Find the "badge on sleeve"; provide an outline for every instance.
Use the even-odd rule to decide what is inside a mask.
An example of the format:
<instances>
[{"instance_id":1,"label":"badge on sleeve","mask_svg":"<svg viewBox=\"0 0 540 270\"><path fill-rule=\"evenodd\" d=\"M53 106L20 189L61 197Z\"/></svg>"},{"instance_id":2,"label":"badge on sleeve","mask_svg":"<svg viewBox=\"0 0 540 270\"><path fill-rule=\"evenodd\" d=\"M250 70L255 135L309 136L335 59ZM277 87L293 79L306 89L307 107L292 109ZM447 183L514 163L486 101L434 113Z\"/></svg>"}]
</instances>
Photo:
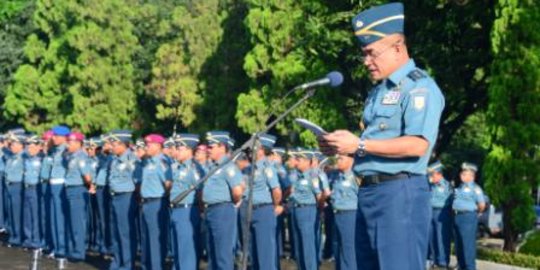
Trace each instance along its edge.
<instances>
[{"instance_id":1,"label":"badge on sleeve","mask_svg":"<svg viewBox=\"0 0 540 270\"><path fill-rule=\"evenodd\" d=\"M393 105L398 104L400 98L400 94L401 95L399 91L393 91L390 91L384 95L382 102L383 105Z\"/></svg>"},{"instance_id":2,"label":"badge on sleeve","mask_svg":"<svg viewBox=\"0 0 540 270\"><path fill-rule=\"evenodd\" d=\"M80 168L84 168L86 165L85 161L84 160L80 160L79 162L79 166Z\"/></svg>"},{"instance_id":3,"label":"badge on sleeve","mask_svg":"<svg viewBox=\"0 0 540 270\"><path fill-rule=\"evenodd\" d=\"M234 177L235 173L235 171L233 167L230 167L227 171L228 176L230 177Z\"/></svg>"},{"instance_id":4,"label":"badge on sleeve","mask_svg":"<svg viewBox=\"0 0 540 270\"><path fill-rule=\"evenodd\" d=\"M479 188L475 188L475 192L477 195L481 195L482 193L481 189Z\"/></svg>"},{"instance_id":5,"label":"badge on sleeve","mask_svg":"<svg viewBox=\"0 0 540 270\"><path fill-rule=\"evenodd\" d=\"M319 188L319 180L318 178L314 178L312 181L312 183L315 188Z\"/></svg>"},{"instance_id":6,"label":"badge on sleeve","mask_svg":"<svg viewBox=\"0 0 540 270\"><path fill-rule=\"evenodd\" d=\"M272 178L273 174L273 171L271 169L267 168L266 170L265 168L265 173L268 178Z\"/></svg>"},{"instance_id":7,"label":"badge on sleeve","mask_svg":"<svg viewBox=\"0 0 540 270\"><path fill-rule=\"evenodd\" d=\"M414 101L414 108L417 110L422 110L425 106L425 96L414 96L413 99L414 97L413 103Z\"/></svg>"}]
</instances>

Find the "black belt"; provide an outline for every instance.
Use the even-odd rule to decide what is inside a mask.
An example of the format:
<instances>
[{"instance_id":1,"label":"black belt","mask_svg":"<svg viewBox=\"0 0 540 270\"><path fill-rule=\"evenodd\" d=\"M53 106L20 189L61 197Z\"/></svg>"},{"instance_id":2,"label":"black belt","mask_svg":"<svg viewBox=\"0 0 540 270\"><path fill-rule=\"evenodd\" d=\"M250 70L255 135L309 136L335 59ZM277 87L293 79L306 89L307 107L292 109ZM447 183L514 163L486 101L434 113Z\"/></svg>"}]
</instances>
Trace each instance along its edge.
<instances>
[{"instance_id":1,"label":"black belt","mask_svg":"<svg viewBox=\"0 0 540 270\"><path fill-rule=\"evenodd\" d=\"M143 204L159 200L163 199L163 197L154 197L152 198L142 198L141 201Z\"/></svg>"},{"instance_id":2,"label":"black belt","mask_svg":"<svg viewBox=\"0 0 540 270\"><path fill-rule=\"evenodd\" d=\"M310 207L313 206L313 207L317 204L293 204L293 207L296 208Z\"/></svg>"},{"instance_id":3,"label":"black belt","mask_svg":"<svg viewBox=\"0 0 540 270\"><path fill-rule=\"evenodd\" d=\"M392 174L379 174L363 176L358 176L356 177L359 184L362 187L379 184L385 182L396 180L404 179L408 178L414 174L403 172L402 173Z\"/></svg>"},{"instance_id":4,"label":"black belt","mask_svg":"<svg viewBox=\"0 0 540 270\"><path fill-rule=\"evenodd\" d=\"M334 212L334 214L342 214L347 213L354 212L358 211L356 209L352 209L342 210L336 209L332 212Z\"/></svg>"},{"instance_id":5,"label":"black belt","mask_svg":"<svg viewBox=\"0 0 540 270\"><path fill-rule=\"evenodd\" d=\"M453 210L454 214L457 215L466 214L473 213L476 211L461 210Z\"/></svg>"},{"instance_id":6,"label":"black belt","mask_svg":"<svg viewBox=\"0 0 540 270\"><path fill-rule=\"evenodd\" d=\"M220 203L206 204L205 207L207 208L211 208L222 205L228 204L232 204L232 202L218 202Z\"/></svg>"},{"instance_id":7,"label":"black belt","mask_svg":"<svg viewBox=\"0 0 540 270\"><path fill-rule=\"evenodd\" d=\"M84 187L84 185L65 185L66 188L71 188L80 187Z\"/></svg>"},{"instance_id":8,"label":"black belt","mask_svg":"<svg viewBox=\"0 0 540 270\"><path fill-rule=\"evenodd\" d=\"M129 193L133 193L133 191L128 191L116 192L112 191L110 192L111 196L116 196L125 194Z\"/></svg>"},{"instance_id":9,"label":"black belt","mask_svg":"<svg viewBox=\"0 0 540 270\"><path fill-rule=\"evenodd\" d=\"M9 187L9 185L22 184L22 182L14 182L6 181L6 183Z\"/></svg>"},{"instance_id":10,"label":"black belt","mask_svg":"<svg viewBox=\"0 0 540 270\"><path fill-rule=\"evenodd\" d=\"M29 189L36 188L38 184L26 184L24 185L26 189Z\"/></svg>"},{"instance_id":11,"label":"black belt","mask_svg":"<svg viewBox=\"0 0 540 270\"><path fill-rule=\"evenodd\" d=\"M253 209L257 209L263 207L272 205L272 203L263 203L259 204L254 204L252 208Z\"/></svg>"},{"instance_id":12,"label":"black belt","mask_svg":"<svg viewBox=\"0 0 540 270\"><path fill-rule=\"evenodd\" d=\"M193 206L193 204L171 204L170 207L173 208L189 208Z\"/></svg>"}]
</instances>

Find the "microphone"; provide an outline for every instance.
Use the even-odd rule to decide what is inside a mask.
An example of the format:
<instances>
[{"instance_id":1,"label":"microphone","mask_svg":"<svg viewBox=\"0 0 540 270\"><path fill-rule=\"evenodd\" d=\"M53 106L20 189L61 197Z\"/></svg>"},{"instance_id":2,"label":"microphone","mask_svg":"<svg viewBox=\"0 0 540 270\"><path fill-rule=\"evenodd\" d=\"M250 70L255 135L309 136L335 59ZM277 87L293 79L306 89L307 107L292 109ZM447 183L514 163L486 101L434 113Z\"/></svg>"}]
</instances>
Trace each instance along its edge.
<instances>
[{"instance_id":1,"label":"microphone","mask_svg":"<svg viewBox=\"0 0 540 270\"><path fill-rule=\"evenodd\" d=\"M336 71L331 71L333 72L328 73L325 77L314 81L302 84L294 88L294 90L301 89L303 90L317 87L319 86L330 85L330 87L336 87L342 84L343 82L343 76L340 72Z\"/></svg>"}]
</instances>

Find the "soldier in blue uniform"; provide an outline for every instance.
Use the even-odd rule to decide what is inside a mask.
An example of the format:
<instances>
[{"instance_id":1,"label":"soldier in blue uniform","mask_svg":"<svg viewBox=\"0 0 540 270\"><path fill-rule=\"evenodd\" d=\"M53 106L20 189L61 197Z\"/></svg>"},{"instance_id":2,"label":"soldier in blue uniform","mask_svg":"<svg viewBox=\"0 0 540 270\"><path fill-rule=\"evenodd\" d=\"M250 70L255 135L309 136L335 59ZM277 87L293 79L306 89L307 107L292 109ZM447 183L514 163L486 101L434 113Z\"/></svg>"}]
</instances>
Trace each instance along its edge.
<instances>
[{"instance_id":1,"label":"soldier in blue uniform","mask_svg":"<svg viewBox=\"0 0 540 270\"><path fill-rule=\"evenodd\" d=\"M112 147L112 158L107 175L107 180L111 196L112 216L112 237L115 244L113 250L113 260L108 269L121 269L126 270L135 268L136 246L136 233L135 229L136 211L136 204L134 195L135 187L135 170L137 161L137 157L129 148L132 136L131 131L127 130L115 130L110 133L108 139Z\"/></svg>"},{"instance_id":2,"label":"soldier in blue uniform","mask_svg":"<svg viewBox=\"0 0 540 270\"><path fill-rule=\"evenodd\" d=\"M270 156L270 160L274 167L277 173L280 185L282 192L282 198L285 199L290 192L291 183L288 180L287 171L283 163L286 152L285 148L279 147L274 147L272 151L272 155ZM278 263L277 265L279 270L280 267L279 259L284 256L284 246L286 233L285 232L285 224L286 214L282 214L277 217L276 237L277 253ZM284 204L286 200L282 200L282 204Z\"/></svg>"},{"instance_id":3,"label":"soldier in blue uniform","mask_svg":"<svg viewBox=\"0 0 540 270\"><path fill-rule=\"evenodd\" d=\"M24 235L23 247L37 250L41 248L41 244L39 211L38 205L40 200L38 191L39 187L39 178L41 166L41 157L39 156L40 148L40 141L38 137L34 135L30 135L26 140L27 147L25 160L24 161L24 198L23 202L24 206L23 217L23 237Z\"/></svg>"},{"instance_id":4,"label":"soldier in blue uniform","mask_svg":"<svg viewBox=\"0 0 540 270\"><path fill-rule=\"evenodd\" d=\"M143 269L150 269L154 270L163 268L167 251L167 244L169 235L168 230L168 206L167 195L171 187L172 173L168 159L162 154L162 149L165 138L157 134L150 134L145 137L146 149L147 158L143 160L140 170L136 174L140 192L142 206L141 207L141 263Z\"/></svg>"},{"instance_id":5,"label":"soldier in blue uniform","mask_svg":"<svg viewBox=\"0 0 540 270\"><path fill-rule=\"evenodd\" d=\"M53 248L53 245L51 231L51 206L49 183L52 163L52 157L50 153L52 149L52 138L53 134L52 130L49 130L42 135L41 147L42 151L41 155L42 159L39 175L40 181L40 196L39 194L40 201L38 204L40 208L39 214L40 216L40 224L41 248L44 250L51 252Z\"/></svg>"},{"instance_id":6,"label":"soldier in blue uniform","mask_svg":"<svg viewBox=\"0 0 540 270\"><path fill-rule=\"evenodd\" d=\"M313 156L313 152L305 149L298 149L295 153L295 157L297 161L296 167L299 171L297 180L291 180L292 186L292 192L290 196L292 203L293 231L294 243L297 266L299 270L311 270L318 269L319 266L316 233L318 231L316 227L317 223L317 205L321 198L320 179L314 176L311 169L311 163Z\"/></svg>"},{"instance_id":7,"label":"soldier in blue uniform","mask_svg":"<svg viewBox=\"0 0 540 270\"><path fill-rule=\"evenodd\" d=\"M174 257L174 269L181 270L194 270L198 269L199 254L198 244L200 236L200 215L198 205L198 201L200 190L191 191L183 200L175 204L171 204L171 225L173 233L172 241ZM200 165L193 160L194 150L199 142L199 136L196 134L180 134L175 138L176 148L176 159L179 163L179 167L173 174L173 179L170 199L173 200L181 193L193 187L204 173Z\"/></svg>"},{"instance_id":8,"label":"soldier in blue uniform","mask_svg":"<svg viewBox=\"0 0 540 270\"><path fill-rule=\"evenodd\" d=\"M475 262L476 258L476 238L478 218L478 214L485 210L485 201L484 194L480 186L475 183L475 178L477 170L477 165L466 162L461 165L460 181L463 183L455 190L452 208L454 212L455 230L455 238L456 255L458 262L458 266L460 270L475 270L476 266Z\"/></svg>"},{"instance_id":9,"label":"soldier in blue uniform","mask_svg":"<svg viewBox=\"0 0 540 270\"><path fill-rule=\"evenodd\" d=\"M9 143L10 153L5 163L5 178L7 201L7 216L9 223L9 234L8 245L18 247L22 245L22 211L24 164L25 153L24 152L24 144L26 137L24 134L9 134Z\"/></svg>"},{"instance_id":10,"label":"soldier in blue uniform","mask_svg":"<svg viewBox=\"0 0 540 270\"><path fill-rule=\"evenodd\" d=\"M430 181L431 195L432 216L430 224L430 250L429 248L433 263L433 268L438 269L445 269L449 266L452 225L451 205L452 193L453 193L451 184L445 179L442 172L444 167L440 161L437 161L429 165L428 172Z\"/></svg>"},{"instance_id":11,"label":"soldier in blue uniform","mask_svg":"<svg viewBox=\"0 0 540 270\"><path fill-rule=\"evenodd\" d=\"M329 259L333 256L331 249L333 222L333 215L331 206L326 202L330 195L330 187L328 177L326 173L321 166L320 162L324 160L325 156L319 151L315 149L312 149L313 155L311 165L313 177L318 178L322 193L318 204L317 221L317 231L316 233L318 257L319 264L322 262L323 258ZM322 242L323 226L324 221L324 233L326 238L323 246Z\"/></svg>"},{"instance_id":12,"label":"soldier in blue uniform","mask_svg":"<svg viewBox=\"0 0 540 270\"><path fill-rule=\"evenodd\" d=\"M68 137L68 141L67 150L68 154L64 156L64 163L67 168L65 179L65 189L68 213L67 216L67 236L68 258L75 262L84 261L86 256L86 239L87 227L89 192L95 193L95 187L92 182L92 169L88 157L83 148L84 135L78 132L71 132Z\"/></svg>"},{"instance_id":13,"label":"soldier in blue uniform","mask_svg":"<svg viewBox=\"0 0 540 270\"><path fill-rule=\"evenodd\" d=\"M409 57L404 35L404 9L402 3L391 3L370 8L358 14L352 21L353 29L362 47L363 62L372 80L379 82L369 94L365 102L362 125L364 129L360 137L346 130L339 130L323 136L319 138L321 149L327 154L355 154L354 173L363 180L359 192L359 197L356 250L359 269L424 269L427 257L429 223L431 212L429 187L426 174L428 161L437 137L440 117L444 106L444 97L434 80L424 71L416 67L415 62Z\"/></svg>"},{"instance_id":14,"label":"soldier in blue uniform","mask_svg":"<svg viewBox=\"0 0 540 270\"><path fill-rule=\"evenodd\" d=\"M353 172L352 167L354 163L354 158L347 155L337 155L337 171L332 172L330 177L332 190L331 197L331 206L334 212L335 230L335 236L338 245L336 251L336 270L357 270L357 263L355 249L355 234L356 220L358 201L357 192L358 194L359 185Z\"/></svg>"},{"instance_id":15,"label":"soldier in blue uniform","mask_svg":"<svg viewBox=\"0 0 540 270\"><path fill-rule=\"evenodd\" d=\"M7 231L6 228L5 211L4 207L6 198L4 190L4 182L5 160L6 156L5 154L7 150L6 145L5 135L1 134L0 135L0 233L4 233Z\"/></svg>"},{"instance_id":16,"label":"soldier in blue uniform","mask_svg":"<svg viewBox=\"0 0 540 270\"><path fill-rule=\"evenodd\" d=\"M242 176L240 171L234 163L229 162L227 165L219 170L207 180L203 187L202 200L206 207L206 222L208 234L208 248L210 269L233 269L234 230L236 230L236 221L237 217L234 205L240 201L243 193L242 180ZM209 157L213 163L208 170L211 170L218 165L228 161L229 144L230 138L229 133L224 131L207 132L206 139L209 146Z\"/></svg>"},{"instance_id":17,"label":"soldier in blue uniform","mask_svg":"<svg viewBox=\"0 0 540 270\"><path fill-rule=\"evenodd\" d=\"M106 259L111 259L110 255L114 248L114 242L112 238L111 217L111 198L109 188L107 184L107 175L112 159L112 153L111 155L112 147L109 138L109 134L105 134L101 136L102 146L101 151L96 154L98 160L97 173L94 182L96 189L95 196L98 216L97 225L97 233L96 238L99 253Z\"/></svg>"}]
</instances>

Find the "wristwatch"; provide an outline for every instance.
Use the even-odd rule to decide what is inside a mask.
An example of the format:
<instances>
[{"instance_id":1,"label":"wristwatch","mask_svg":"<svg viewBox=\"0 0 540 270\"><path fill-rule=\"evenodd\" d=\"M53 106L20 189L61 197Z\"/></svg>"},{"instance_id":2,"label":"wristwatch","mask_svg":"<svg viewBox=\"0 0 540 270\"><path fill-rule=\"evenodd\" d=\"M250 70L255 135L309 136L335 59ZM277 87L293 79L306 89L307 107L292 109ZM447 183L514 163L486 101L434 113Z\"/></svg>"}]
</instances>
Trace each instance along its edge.
<instances>
[{"instance_id":1,"label":"wristwatch","mask_svg":"<svg viewBox=\"0 0 540 270\"><path fill-rule=\"evenodd\" d=\"M366 149L365 140L364 138L360 138L358 148L356 152L356 154L360 157L362 157L366 155Z\"/></svg>"}]
</instances>

